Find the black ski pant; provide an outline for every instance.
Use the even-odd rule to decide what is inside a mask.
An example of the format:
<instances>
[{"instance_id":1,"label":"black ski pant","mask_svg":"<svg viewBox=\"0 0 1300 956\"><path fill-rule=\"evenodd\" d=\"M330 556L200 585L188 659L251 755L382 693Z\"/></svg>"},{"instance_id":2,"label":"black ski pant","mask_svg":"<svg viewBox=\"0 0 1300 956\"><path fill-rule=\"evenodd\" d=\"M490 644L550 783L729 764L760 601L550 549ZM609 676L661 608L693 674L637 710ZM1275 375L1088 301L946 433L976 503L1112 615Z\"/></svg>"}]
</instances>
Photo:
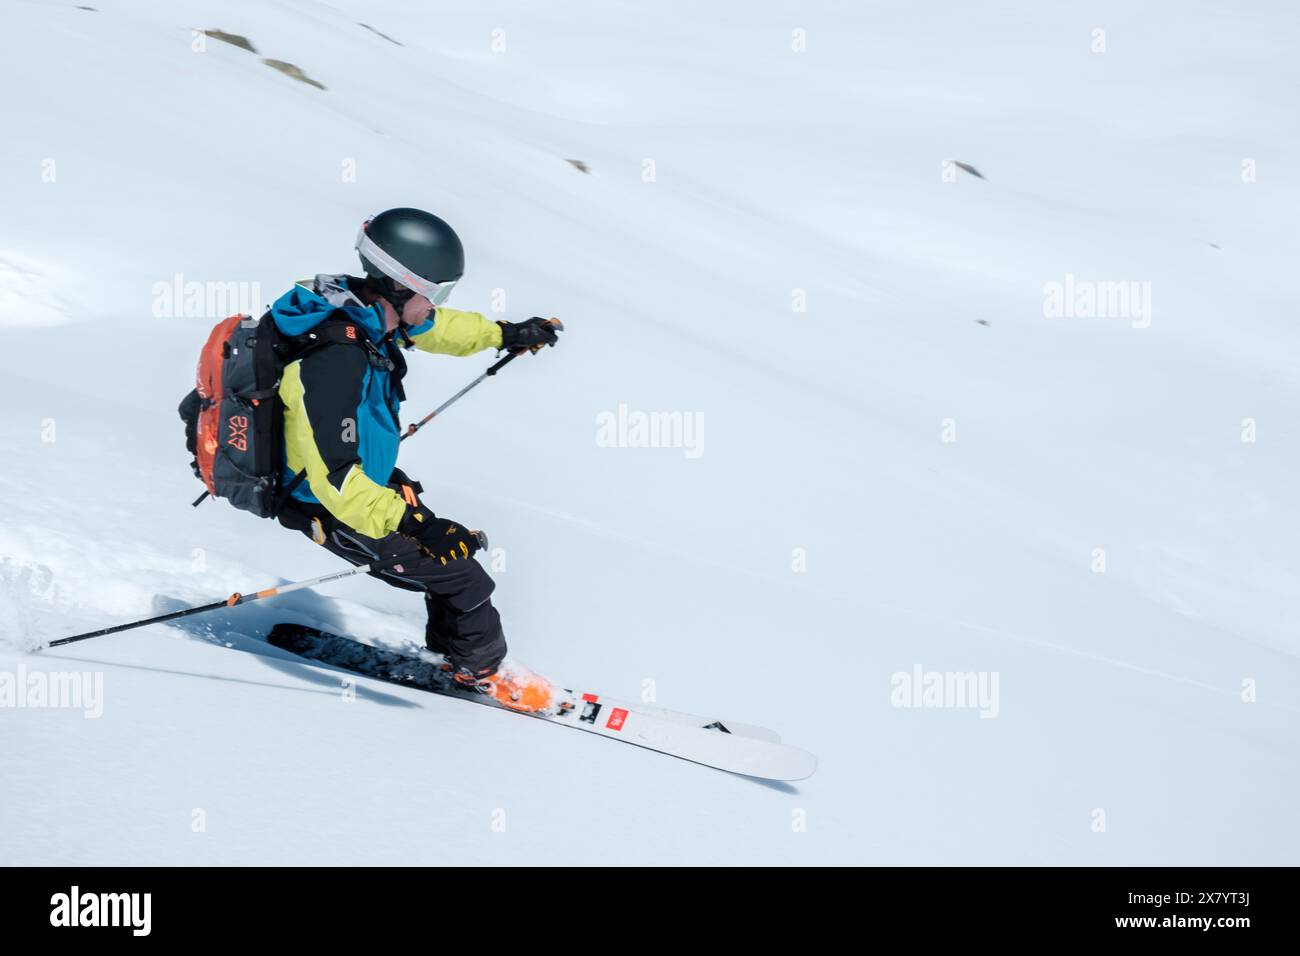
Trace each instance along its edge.
<instances>
[{"instance_id":1,"label":"black ski pant","mask_svg":"<svg viewBox=\"0 0 1300 956\"><path fill-rule=\"evenodd\" d=\"M401 556L400 563L370 574L398 588L423 592L428 616L424 642L432 651L447 656L452 663L482 675L494 673L507 652L500 616L490 599L496 583L474 558L443 563L421 551L415 539L396 533L378 539L365 536L335 520L324 508L292 500L281 510L280 521L285 526L302 532L330 551L357 566Z\"/></svg>"}]
</instances>

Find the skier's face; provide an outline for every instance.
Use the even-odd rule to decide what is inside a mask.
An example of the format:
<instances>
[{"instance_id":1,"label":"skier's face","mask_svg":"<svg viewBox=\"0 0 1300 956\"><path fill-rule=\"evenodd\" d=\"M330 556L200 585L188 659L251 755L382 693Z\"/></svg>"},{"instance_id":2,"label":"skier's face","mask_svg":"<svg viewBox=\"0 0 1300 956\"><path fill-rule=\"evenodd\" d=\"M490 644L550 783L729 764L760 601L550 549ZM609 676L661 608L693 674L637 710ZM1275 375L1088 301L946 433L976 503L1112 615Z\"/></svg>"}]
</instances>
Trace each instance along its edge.
<instances>
[{"instance_id":1,"label":"skier's face","mask_svg":"<svg viewBox=\"0 0 1300 956\"><path fill-rule=\"evenodd\" d=\"M433 306L429 299L422 295L413 295L403 306L401 312L401 321L405 324L411 326L419 325L426 319Z\"/></svg>"},{"instance_id":2,"label":"skier's face","mask_svg":"<svg viewBox=\"0 0 1300 956\"><path fill-rule=\"evenodd\" d=\"M426 319L433 306L428 298L388 279L387 288L383 289L379 297L385 317L387 331L393 331L399 323L411 326L419 325Z\"/></svg>"}]
</instances>

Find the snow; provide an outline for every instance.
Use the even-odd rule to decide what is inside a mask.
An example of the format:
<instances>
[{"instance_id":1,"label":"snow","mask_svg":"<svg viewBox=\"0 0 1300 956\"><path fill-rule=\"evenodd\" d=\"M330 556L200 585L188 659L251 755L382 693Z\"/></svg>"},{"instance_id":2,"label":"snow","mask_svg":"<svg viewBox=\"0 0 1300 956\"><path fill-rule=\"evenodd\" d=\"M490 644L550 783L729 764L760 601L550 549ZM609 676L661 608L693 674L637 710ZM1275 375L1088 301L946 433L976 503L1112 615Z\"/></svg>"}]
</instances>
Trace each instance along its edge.
<instances>
[{"instance_id":1,"label":"snow","mask_svg":"<svg viewBox=\"0 0 1300 956\"><path fill-rule=\"evenodd\" d=\"M0 861L16 863L493 863L518 865L712 863L1282 864L1296 862L1297 601L1295 241L1295 10L1286 3L1003 4L549 3L507 0L455 10L397 1L95 0L94 9L14 0L0 32L0 81L10 93L0 156L0 382L0 669L102 674L102 716L69 708L0 707ZM362 680L351 700L338 673L300 662L262 642L271 623L293 619L395 645L421 640L421 600L367 580L35 654L26 650L53 638L337 569L305 539L197 495L175 412L215 313L156 309L159 283L236 283L267 301L303 275L356 269L350 243L362 217L397 204L434 209L462 233L470 266L449 304L514 319L557 314L569 328L559 348L513 363L402 449L434 510L486 528L502 552L488 557L513 653L567 684L768 726L820 757L818 774L797 785L765 785L505 714ZM1074 281L1150 283L1150 317L1045 318L1045 285ZM971 707L896 707L892 681L915 670L996 676L996 717ZM598 424L621 407L698 421L699 448L607 447ZM489 363L416 355L407 384L410 417L430 410ZM196 52L195 27L247 36L256 54L211 38ZM262 57L292 63L324 91L267 66Z\"/></svg>"}]
</instances>

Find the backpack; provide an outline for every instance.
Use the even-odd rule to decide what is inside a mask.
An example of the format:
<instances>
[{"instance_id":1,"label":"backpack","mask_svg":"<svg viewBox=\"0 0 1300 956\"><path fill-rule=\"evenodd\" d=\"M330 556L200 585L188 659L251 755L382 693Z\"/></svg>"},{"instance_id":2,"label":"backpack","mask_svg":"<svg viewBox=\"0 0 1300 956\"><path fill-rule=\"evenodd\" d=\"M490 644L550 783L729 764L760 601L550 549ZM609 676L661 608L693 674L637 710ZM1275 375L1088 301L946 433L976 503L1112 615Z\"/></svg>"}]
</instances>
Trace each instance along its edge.
<instances>
[{"instance_id":1,"label":"backpack","mask_svg":"<svg viewBox=\"0 0 1300 956\"><path fill-rule=\"evenodd\" d=\"M307 476L304 470L285 483L283 413L278 390L284 367L317 346L337 341L365 347L375 362L379 350L352 322L328 320L303 335L294 337L281 334L269 310L257 319L236 313L214 326L199 356L195 388L181 401L178 411L185 424L186 446L193 457L191 467L207 488L192 504L196 506L209 496L226 499L236 507L265 518L275 518L292 491Z\"/></svg>"}]
</instances>

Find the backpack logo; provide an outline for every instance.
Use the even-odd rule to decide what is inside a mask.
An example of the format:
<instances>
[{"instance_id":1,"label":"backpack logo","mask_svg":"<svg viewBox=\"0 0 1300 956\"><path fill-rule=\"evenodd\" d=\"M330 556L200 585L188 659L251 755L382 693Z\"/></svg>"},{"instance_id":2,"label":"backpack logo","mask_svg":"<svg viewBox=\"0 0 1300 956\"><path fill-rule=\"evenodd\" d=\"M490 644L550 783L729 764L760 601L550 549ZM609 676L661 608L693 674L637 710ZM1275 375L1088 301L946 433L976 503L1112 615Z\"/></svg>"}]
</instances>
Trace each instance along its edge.
<instances>
[{"instance_id":1,"label":"backpack logo","mask_svg":"<svg viewBox=\"0 0 1300 956\"><path fill-rule=\"evenodd\" d=\"M247 431L250 423L248 417L243 415L232 415L228 420L228 432L226 443L245 453L248 449L247 436Z\"/></svg>"},{"instance_id":2,"label":"backpack logo","mask_svg":"<svg viewBox=\"0 0 1300 956\"><path fill-rule=\"evenodd\" d=\"M357 338L355 326L350 325L346 327L346 332L347 338L354 340Z\"/></svg>"}]
</instances>

